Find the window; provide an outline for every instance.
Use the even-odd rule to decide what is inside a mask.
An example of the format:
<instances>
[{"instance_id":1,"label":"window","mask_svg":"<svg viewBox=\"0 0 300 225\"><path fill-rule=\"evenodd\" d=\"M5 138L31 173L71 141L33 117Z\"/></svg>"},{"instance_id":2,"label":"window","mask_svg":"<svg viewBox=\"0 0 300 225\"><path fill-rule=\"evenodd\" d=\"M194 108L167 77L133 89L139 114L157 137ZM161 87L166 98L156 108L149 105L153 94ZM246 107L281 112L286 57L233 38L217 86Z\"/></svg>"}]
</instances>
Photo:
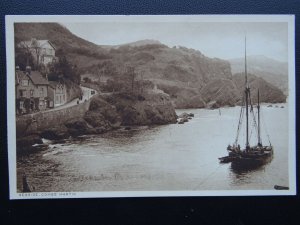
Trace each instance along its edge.
<instances>
[{"instance_id":1,"label":"window","mask_svg":"<svg viewBox=\"0 0 300 225\"><path fill-rule=\"evenodd\" d=\"M21 81L22 85L23 86L28 86L29 84L29 80L23 80Z\"/></svg>"},{"instance_id":2,"label":"window","mask_svg":"<svg viewBox=\"0 0 300 225\"><path fill-rule=\"evenodd\" d=\"M34 91L32 88L30 91L30 96L33 97Z\"/></svg>"},{"instance_id":3,"label":"window","mask_svg":"<svg viewBox=\"0 0 300 225\"><path fill-rule=\"evenodd\" d=\"M43 97L44 93L44 88L42 86L40 89L40 97Z\"/></svg>"},{"instance_id":4,"label":"window","mask_svg":"<svg viewBox=\"0 0 300 225\"><path fill-rule=\"evenodd\" d=\"M20 101L20 109L24 109L24 102L22 101Z\"/></svg>"},{"instance_id":5,"label":"window","mask_svg":"<svg viewBox=\"0 0 300 225\"><path fill-rule=\"evenodd\" d=\"M19 93L20 97L27 97L26 94L26 90L19 90Z\"/></svg>"}]
</instances>

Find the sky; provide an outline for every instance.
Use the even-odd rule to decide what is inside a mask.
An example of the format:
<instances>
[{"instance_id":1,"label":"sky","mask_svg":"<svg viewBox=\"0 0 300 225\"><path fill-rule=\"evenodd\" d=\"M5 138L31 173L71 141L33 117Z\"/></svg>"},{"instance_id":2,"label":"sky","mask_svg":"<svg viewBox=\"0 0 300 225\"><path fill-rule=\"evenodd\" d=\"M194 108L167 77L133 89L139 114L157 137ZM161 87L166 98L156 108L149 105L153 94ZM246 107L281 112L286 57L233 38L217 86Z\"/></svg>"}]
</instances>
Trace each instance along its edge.
<instances>
[{"instance_id":1,"label":"sky","mask_svg":"<svg viewBox=\"0 0 300 225\"><path fill-rule=\"evenodd\" d=\"M158 21L136 21L106 21L104 22L93 22L83 23L79 22L75 23L69 22L61 24L70 30L74 34L82 38L99 45L118 45L133 42L140 40L149 39L157 40L170 47L177 46L182 46L198 50L208 57L226 59L239 58L244 57L244 42L245 36L247 36L247 55L261 55L281 61L288 61L288 22L199 22L191 21L187 22L177 21L166 22Z\"/></svg>"}]
</instances>

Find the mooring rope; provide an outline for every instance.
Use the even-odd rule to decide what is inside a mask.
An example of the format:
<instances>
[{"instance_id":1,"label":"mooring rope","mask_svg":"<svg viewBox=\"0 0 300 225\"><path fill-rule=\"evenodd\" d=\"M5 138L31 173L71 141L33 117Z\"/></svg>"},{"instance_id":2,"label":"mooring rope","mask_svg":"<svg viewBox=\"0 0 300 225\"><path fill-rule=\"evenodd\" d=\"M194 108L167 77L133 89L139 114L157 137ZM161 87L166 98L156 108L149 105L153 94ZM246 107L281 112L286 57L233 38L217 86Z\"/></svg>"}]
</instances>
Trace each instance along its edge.
<instances>
[{"instance_id":1,"label":"mooring rope","mask_svg":"<svg viewBox=\"0 0 300 225\"><path fill-rule=\"evenodd\" d=\"M196 191L199 186L204 184L210 177L216 173L218 169L223 165L221 164L217 167L216 168L216 169L209 174L204 178L202 180L199 184L198 182L198 186L197 184L194 189L196 189Z\"/></svg>"}]
</instances>

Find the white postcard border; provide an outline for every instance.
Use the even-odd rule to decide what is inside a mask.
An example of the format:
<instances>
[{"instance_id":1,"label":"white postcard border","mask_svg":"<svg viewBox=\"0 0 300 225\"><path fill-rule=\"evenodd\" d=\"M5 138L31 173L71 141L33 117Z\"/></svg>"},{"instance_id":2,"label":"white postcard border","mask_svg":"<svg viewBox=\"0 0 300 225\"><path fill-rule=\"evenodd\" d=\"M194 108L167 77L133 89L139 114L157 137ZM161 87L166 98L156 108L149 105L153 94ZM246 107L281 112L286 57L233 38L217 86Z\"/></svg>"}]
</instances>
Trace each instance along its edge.
<instances>
[{"instance_id":1,"label":"white postcard border","mask_svg":"<svg viewBox=\"0 0 300 225\"><path fill-rule=\"evenodd\" d=\"M7 15L5 18L7 74L7 118L8 150L9 172L9 181L10 199L19 199L70 198L121 197L149 197L172 196L261 196L296 195L296 143L295 134L296 130L295 119L295 58L295 15L129 15L103 15L99 16L81 15ZM16 174L16 132L15 103L14 56L14 22L59 22L63 20L65 22L116 22L120 23L125 22L144 22L148 21L155 22L174 22L178 21L185 22L288 22L288 53L289 85L289 98L288 102L289 108L289 180L289 190L233 190L203 191L126 191L100 192L44 192L22 193L17 193Z\"/></svg>"}]
</instances>

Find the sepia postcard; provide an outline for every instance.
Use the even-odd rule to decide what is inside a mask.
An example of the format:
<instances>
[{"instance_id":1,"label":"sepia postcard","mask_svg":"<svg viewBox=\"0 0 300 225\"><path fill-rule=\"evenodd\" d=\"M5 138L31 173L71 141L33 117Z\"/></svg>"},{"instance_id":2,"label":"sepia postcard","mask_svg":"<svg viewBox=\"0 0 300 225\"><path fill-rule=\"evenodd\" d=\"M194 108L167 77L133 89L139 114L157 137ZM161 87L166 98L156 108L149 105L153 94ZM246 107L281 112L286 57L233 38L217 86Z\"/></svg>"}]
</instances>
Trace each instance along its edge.
<instances>
[{"instance_id":1,"label":"sepia postcard","mask_svg":"<svg viewBox=\"0 0 300 225\"><path fill-rule=\"evenodd\" d=\"M11 199L70 198L181 196L235 196L296 195L295 108L295 28L293 15L183 15L77 16L7 15L6 20L7 100L8 132L9 186Z\"/></svg>"}]
</instances>

